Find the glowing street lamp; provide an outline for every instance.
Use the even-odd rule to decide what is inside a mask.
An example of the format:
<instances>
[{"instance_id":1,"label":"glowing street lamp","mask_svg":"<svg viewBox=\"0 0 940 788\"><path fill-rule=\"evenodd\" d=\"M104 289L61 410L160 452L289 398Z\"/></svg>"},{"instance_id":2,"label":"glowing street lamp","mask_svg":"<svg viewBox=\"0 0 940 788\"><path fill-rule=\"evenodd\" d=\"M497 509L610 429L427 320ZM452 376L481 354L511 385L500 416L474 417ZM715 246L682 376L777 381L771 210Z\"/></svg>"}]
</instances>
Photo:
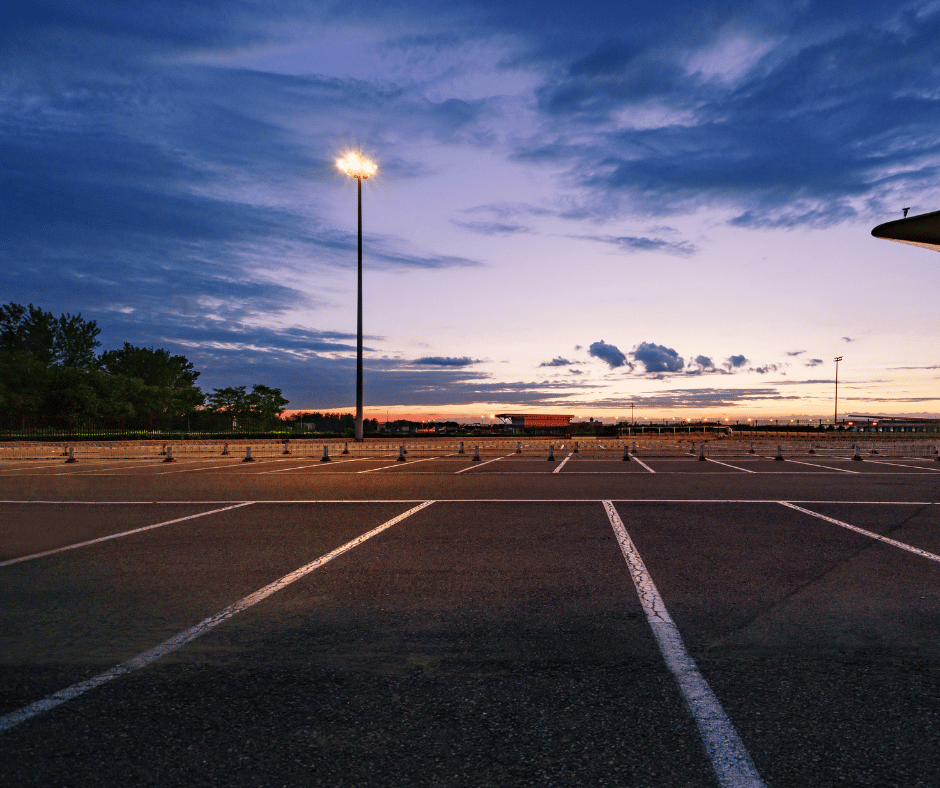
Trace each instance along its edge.
<instances>
[{"instance_id":1,"label":"glowing street lamp","mask_svg":"<svg viewBox=\"0 0 940 788\"><path fill-rule=\"evenodd\" d=\"M336 166L340 171L357 180L358 204L358 300L357 323L357 360L355 440L359 442L363 441L363 342L362 319L362 194L361 189L362 181L374 175L377 170L377 165L365 157L358 151L350 151L336 161Z\"/></svg>"}]
</instances>

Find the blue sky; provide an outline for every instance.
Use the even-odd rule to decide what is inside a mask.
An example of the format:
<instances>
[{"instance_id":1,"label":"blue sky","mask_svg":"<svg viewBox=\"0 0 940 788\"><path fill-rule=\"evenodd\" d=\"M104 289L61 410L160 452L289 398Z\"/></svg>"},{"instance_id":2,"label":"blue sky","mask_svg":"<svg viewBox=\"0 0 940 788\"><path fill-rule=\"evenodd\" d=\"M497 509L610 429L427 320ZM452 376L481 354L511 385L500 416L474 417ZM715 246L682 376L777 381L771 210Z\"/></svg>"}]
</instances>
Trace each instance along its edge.
<instances>
[{"instance_id":1,"label":"blue sky","mask_svg":"<svg viewBox=\"0 0 940 788\"><path fill-rule=\"evenodd\" d=\"M871 238L870 229L883 221L940 208L940 3L591 3L426 3L142 2L38 2L16 7L0 32L0 241L2 298L97 319L105 349L126 341L183 352L201 371L203 388L260 383L281 387L294 408L350 409L354 402L356 262L355 187L332 164L346 148L359 146L379 163L379 176L364 185L366 414L478 415L516 408L600 417L639 416L823 416L832 414L833 356L842 354L839 413L937 413L940 366L936 301L940 258L931 252Z\"/></svg>"}]
</instances>

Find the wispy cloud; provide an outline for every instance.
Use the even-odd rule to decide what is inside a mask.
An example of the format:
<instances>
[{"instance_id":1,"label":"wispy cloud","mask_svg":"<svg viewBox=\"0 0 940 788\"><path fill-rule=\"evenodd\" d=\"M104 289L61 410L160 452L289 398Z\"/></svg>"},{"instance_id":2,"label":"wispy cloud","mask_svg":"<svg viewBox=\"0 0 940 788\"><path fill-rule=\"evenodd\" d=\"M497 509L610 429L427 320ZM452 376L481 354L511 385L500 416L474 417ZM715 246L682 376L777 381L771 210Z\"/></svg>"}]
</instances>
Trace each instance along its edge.
<instances>
[{"instance_id":1,"label":"wispy cloud","mask_svg":"<svg viewBox=\"0 0 940 788\"><path fill-rule=\"evenodd\" d=\"M432 356L415 359L413 363L420 365L442 367L466 367L480 362L479 360L468 357L451 357Z\"/></svg>"},{"instance_id":2,"label":"wispy cloud","mask_svg":"<svg viewBox=\"0 0 940 788\"><path fill-rule=\"evenodd\" d=\"M671 241L660 238L637 236L585 235L571 236L583 240L595 241L614 246L629 253L636 252L660 252L676 256L687 257L694 255L698 250L695 245L687 241Z\"/></svg>"}]
</instances>

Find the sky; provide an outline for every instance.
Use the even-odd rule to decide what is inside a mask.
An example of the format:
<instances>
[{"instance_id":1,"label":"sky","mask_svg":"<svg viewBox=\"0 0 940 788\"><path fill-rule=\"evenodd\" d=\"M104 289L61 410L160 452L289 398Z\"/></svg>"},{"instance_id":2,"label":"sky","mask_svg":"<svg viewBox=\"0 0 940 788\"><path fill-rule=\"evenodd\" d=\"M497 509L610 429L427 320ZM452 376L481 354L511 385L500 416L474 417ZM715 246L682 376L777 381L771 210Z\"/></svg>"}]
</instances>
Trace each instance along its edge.
<instances>
[{"instance_id":1,"label":"sky","mask_svg":"<svg viewBox=\"0 0 940 788\"><path fill-rule=\"evenodd\" d=\"M940 208L940 1L924 2L532 2L329 2L40 0L12 7L0 31L0 299L96 319L104 350L128 343L180 352L197 365L202 389L260 383L281 388L292 409L351 411L355 401L356 299L356 183L336 170L335 160L352 147L376 160L379 174L363 183L365 395L366 417L478 418L500 412L555 412L586 418L638 418L833 418L835 355L839 364L839 414L940 414L940 255L870 237L875 224Z\"/></svg>"}]
</instances>

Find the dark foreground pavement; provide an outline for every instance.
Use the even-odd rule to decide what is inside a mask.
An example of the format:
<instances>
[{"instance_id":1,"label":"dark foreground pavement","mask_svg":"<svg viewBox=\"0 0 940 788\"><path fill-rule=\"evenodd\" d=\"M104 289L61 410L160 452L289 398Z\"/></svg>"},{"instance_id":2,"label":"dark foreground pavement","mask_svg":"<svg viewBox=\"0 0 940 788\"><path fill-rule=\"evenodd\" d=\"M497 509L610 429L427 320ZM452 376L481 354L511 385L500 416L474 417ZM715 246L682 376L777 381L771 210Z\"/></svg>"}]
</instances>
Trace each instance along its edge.
<instances>
[{"instance_id":1,"label":"dark foreground pavement","mask_svg":"<svg viewBox=\"0 0 940 788\"><path fill-rule=\"evenodd\" d=\"M768 786L934 786L940 773L940 563L776 502L781 500L930 553L940 553L939 477L920 470L781 473L772 461L753 474L650 459L655 475L573 460L558 474L519 464L504 474L499 462L456 476L454 462L359 474L344 466L270 473L275 464L156 476L148 467L128 475L6 476L0 479L0 498L73 503L0 503L0 562L163 523L167 525L0 567L0 715L6 715L132 658L424 501L436 501L156 661L0 732L0 781L5 785L469 785L717 786L718 782L694 719L657 645L601 501L612 499L689 651Z\"/></svg>"}]
</instances>

